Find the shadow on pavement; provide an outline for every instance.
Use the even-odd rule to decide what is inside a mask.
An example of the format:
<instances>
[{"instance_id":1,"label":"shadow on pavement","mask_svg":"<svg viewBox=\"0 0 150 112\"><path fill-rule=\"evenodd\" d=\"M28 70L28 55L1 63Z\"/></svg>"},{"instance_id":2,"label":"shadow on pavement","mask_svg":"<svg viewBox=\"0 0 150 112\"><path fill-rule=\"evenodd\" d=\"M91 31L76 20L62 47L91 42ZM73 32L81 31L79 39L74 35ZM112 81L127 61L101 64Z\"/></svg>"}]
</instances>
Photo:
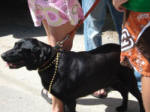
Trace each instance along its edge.
<instances>
[{"instance_id":1,"label":"shadow on pavement","mask_svg":"<svg viewBox=\"0 0 150 112\"><path fill-rule=\"evenodd\" d=\"M115 109L117 107L121 105L122 99L114 98L99 99L93 98L87 98L85 99L79 99L77 100L77 104L84 105L92 106L93 105L106 105L107 107L105 111L108 112L116 112ZM129 100L128 105L128 112L139 112L139 107L138 102Z\"/></svg>"}]
</instances>

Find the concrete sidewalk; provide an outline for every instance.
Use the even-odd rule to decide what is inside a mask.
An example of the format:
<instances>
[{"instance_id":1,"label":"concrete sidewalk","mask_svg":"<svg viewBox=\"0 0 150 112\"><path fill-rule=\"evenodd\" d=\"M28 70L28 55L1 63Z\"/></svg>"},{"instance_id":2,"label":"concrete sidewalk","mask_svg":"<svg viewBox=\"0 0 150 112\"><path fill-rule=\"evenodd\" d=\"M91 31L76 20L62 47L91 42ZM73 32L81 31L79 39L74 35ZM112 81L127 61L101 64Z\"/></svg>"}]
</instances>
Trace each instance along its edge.
<instances>
[{"instance_id":1,"label":"concrete sidewalk","mask_svg":"<svg viewBox=\"0 0 150 112\"><path fill-rule=\"evenodd\" d=\"M15 70L9 69L6 65L4 61L0 58L0 112L50 112L51 110L51 105L50 105L42 98L40 93L42 88L41 82L39 77L36 71L28 71L24 68L22 68ZM97 99L93 97L90 95L83 98L78 99L77 110L79 112L115 112L115 107L119 106L121 103L121 99L122 99L119 93L115 91L113 91L108 94L108 98L106 99ZM8 36L4 36L0 37L0 54L9 49L13 46L15 42L19 40L20 39L16 39L11 35L6 35ZM84 46L83 35L76 35L75 38L72 51L82 51L84 50ZM113 42L117 43L118 41L116 37L116 33L114 32L105 32L107 33L103 33L103 43ZM138 107L139 107L137 102L135 98L131 95L129 95L129 105L128 112L137 112L139 111ZM34 37L42 41L46 42L45 37L46 36L43 36L39 37Z\"/></svg>"}]
</instances>

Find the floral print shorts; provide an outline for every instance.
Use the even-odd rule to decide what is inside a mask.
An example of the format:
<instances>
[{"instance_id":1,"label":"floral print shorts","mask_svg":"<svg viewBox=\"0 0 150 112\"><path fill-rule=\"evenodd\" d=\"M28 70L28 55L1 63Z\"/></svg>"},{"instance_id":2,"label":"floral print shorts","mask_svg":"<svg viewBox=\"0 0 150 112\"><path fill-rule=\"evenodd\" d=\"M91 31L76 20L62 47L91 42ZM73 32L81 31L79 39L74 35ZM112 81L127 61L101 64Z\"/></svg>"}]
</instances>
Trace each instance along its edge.
<instances>
[{"instance_id":1,"label":"floral print shorts","mask_svg":"<svg viewBox=\"0 0 150 112\"><path fill-rule=\"evenodd\" d=\"M141 41L139 40L145 37L142 37L142 36L146 30L146 29L150 29L150 12L136 12L130 11L129 15L126 21L125 20L124 28L122 30L121 47L121 62L123 62L125 58L127 58L130 64L140 73L144 76L149 76L150 78L150 61L145 57L143 52L140 51L138 45L137 47L137 43ZM142 44L142 45L144 49L144 44ZM148 52L150 51L146 51L144 52ZM147 36L146 37L147 39Z\"/></svg>"},{"instance_id":2,"label":"floral print shorts","mask_svg":"<svg viewBox=\"0 0 150 112\"><path fill-rule=\"evenodd\" d=\"M84 18L83 12L80 3L77 1L79 0L28 0L28 4L31 15L35 26L40 26L41 24L41 22L44 18L47 21L48 25L56 27L66 23L66 22L70 22L72 25L76 25L78 22L80 20Z\"/></svg>"}]
</instances>

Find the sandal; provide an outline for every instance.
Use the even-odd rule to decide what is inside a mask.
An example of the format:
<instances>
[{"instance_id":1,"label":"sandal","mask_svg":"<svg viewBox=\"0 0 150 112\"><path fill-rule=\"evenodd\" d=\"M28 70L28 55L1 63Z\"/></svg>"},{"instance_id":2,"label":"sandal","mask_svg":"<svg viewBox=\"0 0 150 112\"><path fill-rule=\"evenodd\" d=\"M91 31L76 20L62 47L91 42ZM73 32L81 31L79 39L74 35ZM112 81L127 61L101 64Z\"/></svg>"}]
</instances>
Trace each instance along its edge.
<instances>
[{"instance_id":1,"label":"sandal","mask_svg":"<svg viewBox=\"0 0 150 112\"><path fill-rule=\"evenodd\" d=\"M52 100L50 95L47 90L43 88L41 92L42 97L50 104L52 104Z\"/></svg>"},{"instance_id":2,"label":"sandal","mask_svg":"<svg viewBox=\"0 0 150 112\"><path fill-rule=\"evenodd\" d=\"M97 97L95 98L100 98L105 99L106 98L108 94L106 90L107 89L101 89L97 91L92 94L92 96Z\"/></svg>"}]
</instances>

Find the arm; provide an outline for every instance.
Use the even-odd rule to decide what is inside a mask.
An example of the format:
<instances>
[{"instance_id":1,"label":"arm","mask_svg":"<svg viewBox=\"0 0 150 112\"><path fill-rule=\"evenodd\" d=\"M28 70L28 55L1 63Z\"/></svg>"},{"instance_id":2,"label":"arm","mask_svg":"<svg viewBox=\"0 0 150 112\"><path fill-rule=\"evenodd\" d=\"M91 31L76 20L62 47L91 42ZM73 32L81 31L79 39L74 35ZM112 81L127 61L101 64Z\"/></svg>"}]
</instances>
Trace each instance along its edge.
<instances>
[{"instance_id":1,"label":"arm","mask_svg":"<svg viewBox=\"0 0 150 112\"><path fill-rule=\"evenodd\" d=\"M126 9L121 5L127 2L129 1L127 0L112 0L112 2L114 6L116 9L117 10L121 12L122 12Z\"/></svg>"}]
</instances>

